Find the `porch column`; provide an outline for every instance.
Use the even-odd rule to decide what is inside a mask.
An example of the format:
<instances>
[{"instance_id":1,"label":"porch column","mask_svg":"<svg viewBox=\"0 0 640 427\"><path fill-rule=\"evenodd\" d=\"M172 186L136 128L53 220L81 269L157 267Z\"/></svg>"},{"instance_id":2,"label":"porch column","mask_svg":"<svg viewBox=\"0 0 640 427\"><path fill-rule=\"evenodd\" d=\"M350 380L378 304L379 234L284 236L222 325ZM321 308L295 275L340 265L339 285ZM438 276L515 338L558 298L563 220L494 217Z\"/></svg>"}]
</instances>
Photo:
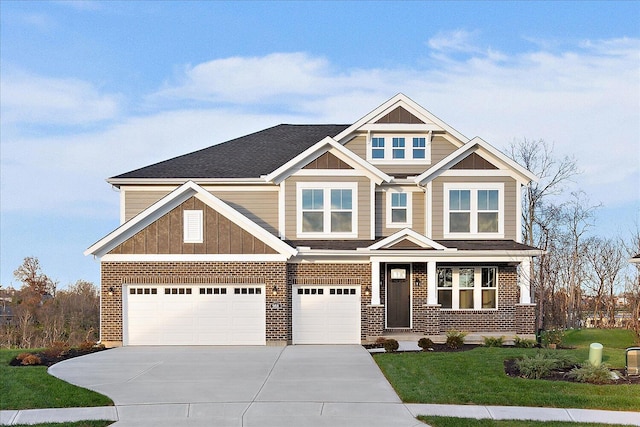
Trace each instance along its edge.
<instances>
[{"instance_id":1,"label":"porch column","mask_svg":"<svg viewBox=\"0 0 640 427\"><path fill-rule=\"evenodd\" d=\"M375 260L371 260L371 305L380 305L380 261Z\"/></svg>"},{"instance_id":2,"label":"porch column","mask_svg":"<svg viewBox=\"0 0 640 427\"><path fill-rule=\"evenodd\" d=\"M531 258L527 258L522 260L520 264L518 281L520 288L520 304L531 304L531 276Z\"/></svg>"},{"instance_id":3,"label":"porch column","mask_svg":"<svg viewBox=\"0 0 640 427\"><path fill-rule=\"evenodd\" d=\"M427 305L437 305L437 282L436 261L427 261Z\"/></svg>"}]
</instances>

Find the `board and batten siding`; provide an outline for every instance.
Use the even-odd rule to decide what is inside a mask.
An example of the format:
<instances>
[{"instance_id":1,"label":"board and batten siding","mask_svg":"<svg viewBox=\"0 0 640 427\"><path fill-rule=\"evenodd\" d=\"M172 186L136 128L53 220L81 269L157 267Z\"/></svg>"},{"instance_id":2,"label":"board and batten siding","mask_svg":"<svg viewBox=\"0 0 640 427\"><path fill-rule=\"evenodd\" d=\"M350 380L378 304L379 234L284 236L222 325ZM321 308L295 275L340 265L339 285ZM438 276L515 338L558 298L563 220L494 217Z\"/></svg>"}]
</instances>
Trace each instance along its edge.
<instances>
[{"instance_id":1,"label":"board and batten siding","mask_svg":"<svg viewBox=\"0 0 640 427\"><path fill-rule=\"evenodd\" d=\"M317 182L319 186L325 183L333 183L337 182L352 183L357 183L357 215L358 239L370 239L371 235L371 183L368 177L348 176L297 176L293 175L285 180L285 235L287 239L297 239L297 182Z\"/></svg>"},{"instance_id":2,"label":"board and batten siding","mask_svg":"<svg viewBox=\"0 0 640 427\"><path fill-rule=\"evenodd\" d=\"M376 220L375 233L376 237L384 237L389 236L401 230L401 228L387 228L387 216L387 204L386 197L391 193L380 191L376 191L375 196L375 207L376 211L375 220ZM426 219L425 206L425 193L422 191L412 191L412 224L411 229L421 234L425 234L425 223Z\"/></svg>"},{"instance_id":3,"label":"board and batten siding","mask_svg":"<svg viewBox=\"0 0 640 427\"><path fill-rule=\"evenodd\" d=\"M432 184L432 228L433 226L432 238L437 239L443 239L444 233L443 217L444 213L444 183L480 183L484 182L491 183L504 182L504 239L511 239L516 241L520 231L517 227L517 191L520 191L518 184L513 178L500 176L492 177L487 176L465 177L446 176L436 178Z\"/></svg>"},{"instance_id":4,"label":"board and batten siding","mask_svg":"<svg viewBox=\"0 0 640 427\"><path fill-rule=\"evenodd\" d=\"M275 235L278 235L278 203L277 188L265 190L266 189L258 190L244 189L236 191L229 189L217 188L210 186L204 186L205 189L259 225ZM127 189L125 192L125 221L129 220L171 192L171 190L165 188L154 190L135 190Z\"/></svg>"}]
</instances>

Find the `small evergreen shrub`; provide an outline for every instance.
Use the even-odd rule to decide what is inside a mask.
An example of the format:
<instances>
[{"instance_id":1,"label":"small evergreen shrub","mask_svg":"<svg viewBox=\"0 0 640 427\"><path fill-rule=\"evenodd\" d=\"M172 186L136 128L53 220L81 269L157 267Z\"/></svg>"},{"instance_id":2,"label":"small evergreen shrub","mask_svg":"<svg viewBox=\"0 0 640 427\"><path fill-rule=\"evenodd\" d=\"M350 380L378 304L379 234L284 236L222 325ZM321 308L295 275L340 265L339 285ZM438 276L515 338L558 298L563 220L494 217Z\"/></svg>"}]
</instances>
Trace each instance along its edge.
<instances>
[{"instance_id":1,"label":"small evergreen shrub","mask_svg":"<svg viewBox=\"0 0 640 427\"><path fill-rule=\"evenodd\" d=\"M461 347L464 343L464 339L467 333L454 330L449 330L451 331L446 332L447 339L446 340L446 346L452 349L457 349Z\"/></svg>"},{"instance_id":2,"label":"small evergreen shrub","mask_svg":"<svg viewBox=\"0 0 640 427\"><path fill-rule=\"evenodd\" d=\"M393 339L386 339L383 345L386 352L394 352L398 350L399 346L399 344L397 340Z\"/></svg>"},{"instance_id":3,"label":"small evergreen shrub","mask_svg":"<svg viewBox=\"0 0 640 427\"><path fill-rule=\"evenodd\" d=\"M33 354L27 354L26 356L21 359L21 364L26 366L33 365L40 365L42 362L40 358L37 355Z\"/></svg>"},{"instance_id":4,"label":"small evergreen shrub","mask_svg":"<svg viewBox=\"0 0 640 427\"><path fill-rule=\"evenodd\" d=\"M598 366L594 366L589 362L587 361L579 367L573 369L566 375L571 378L572 378L581 383L602 384L610 384L613 380L609 366L603 363Z\"/></svg>"},{"instance_id":5,"label":"small evergreen shrub","mask_svg":"<svg viewBox=\"0 0 640 427\"><path fill-rule=\"evenodd\" d=\"M485 347L502 347L504 343L504 336L500 336L502 337L483 337Z\"/></svg>"},{"instance_id":6,"label":"small evergreen shrub","mask_svg":"<svg viewBox=\"0 0 640 427\"><path fill-rule=\"evenodd\" d=\"M524 356L523 358L516 361L516 365L520 371L520 375L529 379L541 379L549 375L553 370L570 368L575 365L575 362L570 355L559 352L553 352L545 351L543 352L538 352L534 357Z\"/></svg>"},{"instance_id":7,"label":"small evergreen shrub","mask_svg":"<svg viewBox=\"0 0 640 427\"><path fill-rule=\"evenodd\" d=\"M564 330L560 329L552 329L543 331L541 336L543 347L557 346L561 346L564 339Z\"/></svg>"},{"instance_id":8,"label":"small evergreen shrub","mask_svg":"<svg viewBox=\"0 0 640 427\"><path fill-rule=\"evenodd\" d=\"M424 337L418 341L418 345L423 351L427 351L429 349L434 347L434 344L432 340L428 338Z\"/></svg>"},{"instance_id":9,"label":"small evergreen shrub","mask_svg":"<svg viewBox=\"0 0 640 427\"><path fill-rule=\"evenodd\" d=\"M537 344L536 340L521 338L517 336L514 339L514 346L517 348L534 348Z\"/></svg>"}]
</instances>

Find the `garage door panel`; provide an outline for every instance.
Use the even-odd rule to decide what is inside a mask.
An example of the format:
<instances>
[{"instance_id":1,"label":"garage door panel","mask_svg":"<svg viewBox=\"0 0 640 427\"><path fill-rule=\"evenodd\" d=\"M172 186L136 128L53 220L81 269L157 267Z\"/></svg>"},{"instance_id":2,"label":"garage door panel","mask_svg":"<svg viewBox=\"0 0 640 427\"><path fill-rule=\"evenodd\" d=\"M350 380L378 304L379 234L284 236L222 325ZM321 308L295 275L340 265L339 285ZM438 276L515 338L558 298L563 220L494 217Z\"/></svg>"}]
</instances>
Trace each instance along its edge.
<instances>
[{"instance_id":1,"label":"garage door panel","mask_svg":"<svg viewBox=\"0 0 640 427\"><path fill-rule=\"evenodd\" d=\"M294 344L360 344L360 292L359 287L349 287L327 286L320 287L306 286L298 286L293 288L293 336Z\"/></svg>"},{"instance_id":2,"label":"garage door panel","mask_svg":"<svg viewBox=\"0 0 640 427\"><path fill-rule=\"evenodd\" d=\"M135 286L124 294L123 304L125 316L125 345L225 345L242 344L265 345L265 320L266 316L264 286L254 285L238 288L231 286L221 286L209 287L181 285L158 285L141 287Z\"/></svg>"}]
</instances>

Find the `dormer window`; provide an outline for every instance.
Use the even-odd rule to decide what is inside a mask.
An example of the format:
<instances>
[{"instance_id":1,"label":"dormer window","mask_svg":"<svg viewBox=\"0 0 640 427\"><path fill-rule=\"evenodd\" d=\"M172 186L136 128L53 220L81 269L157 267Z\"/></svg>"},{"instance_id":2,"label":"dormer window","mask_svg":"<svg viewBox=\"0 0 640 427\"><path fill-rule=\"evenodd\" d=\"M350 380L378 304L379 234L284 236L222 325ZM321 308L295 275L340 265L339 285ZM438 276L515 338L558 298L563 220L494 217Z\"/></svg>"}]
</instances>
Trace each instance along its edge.
<instances>
[{"instance_id":1,"label":"dormer window","mask_svg":"<svg viewBox=\"0 0 640 427\"><path fill-rule=\"evenodd\" d=\"M368 145L367 156L367 160L374 164L430 164L431 132L424 134L406 134L402 135L384 134L379 134L371 135Z\"/></svg>"}]
</instances>

